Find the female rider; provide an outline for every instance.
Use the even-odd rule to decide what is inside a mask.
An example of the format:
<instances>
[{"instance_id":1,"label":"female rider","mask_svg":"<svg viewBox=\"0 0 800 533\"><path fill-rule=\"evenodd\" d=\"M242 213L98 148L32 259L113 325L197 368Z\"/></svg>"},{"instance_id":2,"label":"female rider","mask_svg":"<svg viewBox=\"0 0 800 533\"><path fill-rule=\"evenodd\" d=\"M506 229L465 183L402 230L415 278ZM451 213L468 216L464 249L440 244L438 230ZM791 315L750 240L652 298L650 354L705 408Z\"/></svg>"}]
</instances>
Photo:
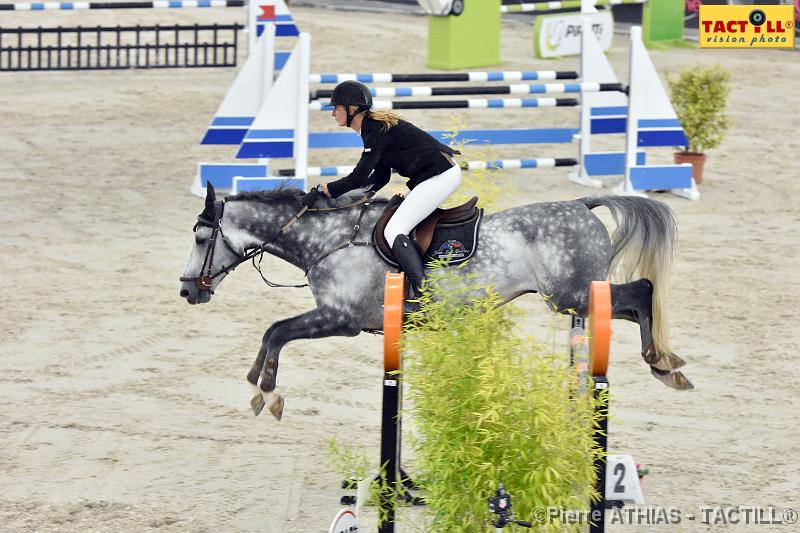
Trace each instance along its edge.
<instances>
[{"instance_id":1,"label":"female rider","mask_svg":"<svg viewBox=\"0 0 800 533\"><path fill-rule=\"evenodd\" d=\"M352 174L313 189L303 196L303 204L310 207L322 194L334 198L354 189L363 188L375 193L389 182L392 169L408 179L407 184L410 191L385 228L384 235L408 281L415 299L419 297L424 274L422 259L408 235L416 226L457 190L461 182L461 169L452 156L460 152L439 142L427 133L390 111L372 111L372 94L365 85L356 81L346 81L337 85L332 93L330 105L335 106L331 114L339 126L351 128L363 138L364 150Z\"/></svg>"}]
</instances>

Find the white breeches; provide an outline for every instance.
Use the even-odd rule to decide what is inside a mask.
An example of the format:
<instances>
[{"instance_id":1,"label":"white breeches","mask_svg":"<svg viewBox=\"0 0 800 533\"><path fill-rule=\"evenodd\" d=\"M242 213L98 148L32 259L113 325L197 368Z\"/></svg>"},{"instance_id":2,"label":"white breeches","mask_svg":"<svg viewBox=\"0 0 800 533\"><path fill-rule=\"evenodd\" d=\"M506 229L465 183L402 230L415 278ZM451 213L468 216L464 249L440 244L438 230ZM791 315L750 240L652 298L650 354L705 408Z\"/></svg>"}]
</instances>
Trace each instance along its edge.
<instances>
[{"instance_id":1,"label":"white breeches","mask_svg":"<svg viewBox=\"0 0 800 533\"><path fill-rule=\"evenodd\" d=\"M408 234L423 220L429 215L452 194L457 190L461 182L461 168L455 165L441 174L432 177L420 183L411 191L407 195L384 229L384 235L388 244L392 246L396 237L402 234Z\"/></svg>"}]
</instances>

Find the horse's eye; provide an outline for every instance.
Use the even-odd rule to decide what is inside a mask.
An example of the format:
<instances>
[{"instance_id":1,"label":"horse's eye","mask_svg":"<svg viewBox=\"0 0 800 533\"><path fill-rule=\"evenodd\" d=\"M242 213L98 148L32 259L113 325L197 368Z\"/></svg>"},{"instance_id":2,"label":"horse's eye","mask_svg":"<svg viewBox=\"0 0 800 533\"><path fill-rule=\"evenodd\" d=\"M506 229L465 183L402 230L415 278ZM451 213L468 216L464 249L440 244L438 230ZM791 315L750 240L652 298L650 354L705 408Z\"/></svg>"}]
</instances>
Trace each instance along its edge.
<instances>
[{"instance_id":1,"label":"horse's eye","mask_svg":"<svg viewBox=\"0 0 800 533\"><path fill-rule=\"evenodd\" d=\"M195 238L196 244L196 245L201 246L205 244L206 243L206 239L205 238L197 237Z\"/></svg>"}]
</instances>

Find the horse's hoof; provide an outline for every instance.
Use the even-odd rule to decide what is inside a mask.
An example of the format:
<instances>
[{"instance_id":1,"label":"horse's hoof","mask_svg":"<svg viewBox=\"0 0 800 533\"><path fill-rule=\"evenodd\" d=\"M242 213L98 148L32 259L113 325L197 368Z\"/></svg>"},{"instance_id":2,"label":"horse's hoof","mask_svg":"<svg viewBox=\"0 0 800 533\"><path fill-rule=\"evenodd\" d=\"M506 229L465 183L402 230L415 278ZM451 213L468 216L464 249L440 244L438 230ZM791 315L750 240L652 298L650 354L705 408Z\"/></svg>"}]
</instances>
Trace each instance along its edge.
<instances>
[{"instance_id":1,"label":"horse's hoof","mask_svg":"<svg viewBox=\"0 0 800 533\"><path fill-rule=\"evenodd\" d=\"M672 370L676 370L682 367L686 364L685 360L673 353L668 353L663 355L662 356L662 361L666 359L671 367Z\"/></svg>"},{"instance_id":2,"label":"horse's hoof","mask_svg":"<svg viewBox=\"0 0 800 533\"><path fill-rule=\"evenodd\" d=\"M659 370L669 372L677 369L687 364L681 358L671 353L666 353L664 354L657 354L657 358L655 362L651 362L647 359L645 359L651 367L653 367Z\"/></svg>"},{"instance_id":3,"label":"horse's hoof","mask_svg":"<svg viewBox=\"0 0 800 533\"><path fill-rule=\"evenodd\" d=\"M271 401L269 406L269 410L274 417L279 421L282 419L284 407L284 399L281 395L276 393L272 395Z\"/></svg>"},{"instance_id":4,"label":"horse's hoof","mask_svg":"<svg viewBox=\"0 0 800 533\"><path fill-rule=\"evenodd\" d=\"M662 371L668 371L675 370L685 365L686 363L682 358L672 353L659 353L651 342L649 347L641 354L647 364Z\"/></svg>"},{"instance_id":5,"label":"horse's hoof","mask_svg":"<svg viewBox=\"0 0 800 533\"><path fill-rule=\"evenodd\" d=\"M660 370L654 367L651 367L651 374L665 385L676 390L690 390L694 389L694 386L682 372L678 371L670 371Z\"/></svg>"},{"instance_id":6,"label":"horse's hoof","mask_svg":"<svg viewBox=\"0 0 800 533\"><path fill-rule=\"evenodd\" d=\"M674 371L670 373L671 379L671 384L670 386L676 390L692 390L695 388L693 384L682 372L678 371Z\"/></svg>"},{"instance_id":7,"label":"horse's hoof","mask_svg":"<svg viewBox=\"0 0 800 533\"><path fill-rule=\"evenodd\" d=\"M259 416L265 406L266 405L262 394L258 393L252 397L250 401L251 407L255 416Z\"/></svg>"}]
</instances>

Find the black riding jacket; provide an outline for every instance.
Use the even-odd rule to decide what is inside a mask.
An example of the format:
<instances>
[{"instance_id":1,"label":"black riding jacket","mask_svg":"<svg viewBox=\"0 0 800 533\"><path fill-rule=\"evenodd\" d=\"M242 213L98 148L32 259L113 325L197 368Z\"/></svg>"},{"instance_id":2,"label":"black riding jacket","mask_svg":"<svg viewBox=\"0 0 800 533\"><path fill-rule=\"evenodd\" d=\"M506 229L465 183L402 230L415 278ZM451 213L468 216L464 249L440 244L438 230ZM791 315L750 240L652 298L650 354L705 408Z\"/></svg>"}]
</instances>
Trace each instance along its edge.
<instances>
[{"instance_id":1,"label":"black riding jacket","mask_svg":"<svg viewBox=\"0 0 800 533\"><path fill-rule=\"evenodd\" d=\"M407 184L410 190L426 179L440 174L454 166L442 153L453 155L460 153L450 147L439 142L427 133L406 121L400 120L398 124L384 131L384 124L365 115L361 125L361 135L364 145L364 150L359 161L352 173L340 179L327 184L329 193L334 198L354 189L368 187L372 191L377 191L389 182L391 170L395 169L400 175L409 178Z\"/></svg>"}]
</instances>

